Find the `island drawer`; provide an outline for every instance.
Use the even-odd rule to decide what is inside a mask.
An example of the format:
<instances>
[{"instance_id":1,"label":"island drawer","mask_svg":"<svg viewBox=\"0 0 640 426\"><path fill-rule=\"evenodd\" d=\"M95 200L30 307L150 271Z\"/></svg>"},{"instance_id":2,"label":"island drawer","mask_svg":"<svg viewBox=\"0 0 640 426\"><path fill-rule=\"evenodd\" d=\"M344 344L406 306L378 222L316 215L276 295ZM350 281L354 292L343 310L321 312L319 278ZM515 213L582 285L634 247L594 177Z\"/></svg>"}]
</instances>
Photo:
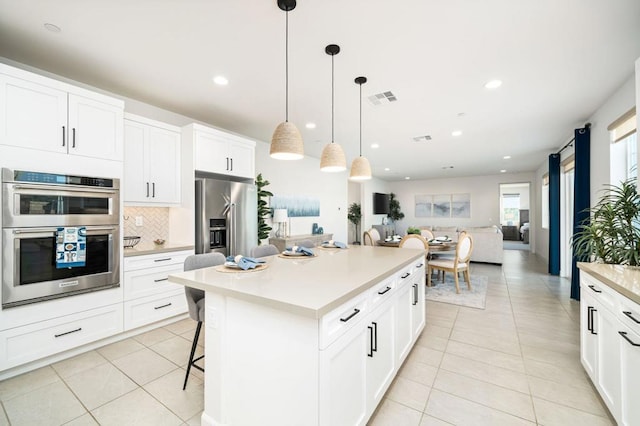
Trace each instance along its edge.
<instances>
[{"instance_id":1,"label":"island drawer","mask_svg":"<svg viewBox=\"0 0 640 426\"><path fill-rule=\"evenodd\" d=\"M124 329L129 330L187 312L187 304L184 289L180 289L168 292L158 295L140 298L130 301L124 302Z\"/></svg>"},{"instance_id":2,"label":"island drawer","mask_svg":"<svg viewBox=\"0 0 640 426\"><path fill-rule=\"evenodd\" d=\"M619 310L618 305L618 299L617 292L589 275L590 274L583 273L580 278L581 284L588 293L596 300L613 313L617 312Z\"/></svg>"},{"instance_id":3,"label":"island drawer","mask_svg":"<svg viewBox=\"0 0 640 426\"><path fill-rule=\"evenodd\" d=\"M365 292L350 300L322 317L321 321L320 338L320 350L324 349L359 322L365 317L370 309L369 291Z\"/></svg>"}]
</instances>

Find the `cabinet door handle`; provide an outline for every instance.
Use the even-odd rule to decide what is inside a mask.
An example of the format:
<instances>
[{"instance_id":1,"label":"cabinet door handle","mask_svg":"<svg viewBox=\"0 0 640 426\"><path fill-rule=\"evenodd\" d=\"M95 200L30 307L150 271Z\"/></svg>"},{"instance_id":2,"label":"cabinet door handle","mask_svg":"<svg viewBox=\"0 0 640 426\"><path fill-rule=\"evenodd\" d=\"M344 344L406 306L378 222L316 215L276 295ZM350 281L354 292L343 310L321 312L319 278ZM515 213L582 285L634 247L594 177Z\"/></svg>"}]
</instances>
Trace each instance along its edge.
<instances>
[{"instance_id":1,"label":"cabinet door handle","mask_svg":"<svg viewBox=\"0 0 640 426\"><path fill-rule=\"evenodd\" d=\"M226 157L226 170L229 171L229 157Z\"/></svg>"},{"instance_id":2,"label":"cabinet door handle","mask_svg":"<svg viewBox=\"0 0 640 426\"><path fill-rule=\"evenodd\" d=\"M374 338L373 342L372 352L377 352L377 324L376 322L372 322L374 329Z\"/></svg>"},{"instance_id":3,"label":"cabinet door handle","mask_svg":"<svg viewBox=\"0 0 640 426\"><path fill-rule=\"evenodd\" d=\"M635 323L640 324L640 320L639 320L634 317L633 318L632 312L628 311L623 311L624 316L625 315L634 321Z\"/></svg>"},{"instance_id":4,"label":"cabinet door handle","mask_svg":"<svg viewBox=\"0 0 640 426\"><path fill-rule=\"evenodd\" d=\"M156 279L153 281L157 283L159 282L168 281L168 276L167 278Z\"/></svg>"},{"instance_id":5,"label":"cabinet door handle","mask_svg":"<svg viewBox=\"0 0 640 426\"><path fill-rule=\"evenodd\" d=\"M75 148L76 144L76 129L74 128L72 128L72 148Z\"/></svg>"},{"instance_id":6,"label":"cabinet door handle","mask_svg":"<svg viewBox=\"0 0 640 426\"><path fill-rule=\"evenodd\" d=\"M152 185L152 198L155 198L155 182L153 182Z\"/></svg>"},{"instance_id":7,"label":"cabinet door handle","mask_svg":"<svg viewBox=\"0 0 640 426\"><path fill-rule=\"evenodd\" d=\"M599 334L596 331L595 333L594 320L594 316L593 314L597 312L597 309L593 308L592 307L591 314L591 333L595 335Z\"/></svg>"},{"instance_id":8,"label":"cabinet door handle","mask_svg":"<svg viewBox=\"0 0 640 426\"><path fill-rule=\"evenodd\" d=\"M588 306L587 309L587 327L588 331L592 332L592 311L590 310L594 309L590 306Z\"/></svg>"},{"instance_id":9,"label":"cabinet door handle","mask_svg":"<svg viewBox=\"0 0 640 426\"><path fill-rule=\"evenodd\" d=\"M354 308L354 312L352 313L348 316L344 318L340 318L341 323L342 322L346 322L353 318L356 315L360 312L360 310L356 308Z\"/></svg>"},{"instance_id":10,"label":"cabinet door handle","mask_svg":"<svg viewBox=\"0 0 640 426\"><path fill-rule=\"evenodd\" d=\"M169 303L167 304L155 307L153 308L156 310L171 306L172 304L173 303Z\"/></svg>"},{"instance_id":11,"label":"cabinet door handle","mask_svg":"<svg viewBox=\"0 0 640 426\"><path fill-rule=\"evenodd\" d=\"M640 343L636 343L631 340L627 335L627 333L623 331L619 331L619 334L629 343L633 346L638 347L640 347Z\"/></svg>"},{"instance_id":12,"label":"cabinet door handle","mask_svg":"<svg viewBox=\"0 0 640 426\"><path fill-rule=\"evenodd\" d=\"M417 305L418 301L418 284L414 284L413 287L414 291L413 289L414 300L412 304L413 306Z\"/></svg>"},{"instance_id":13,"label":"cabinet door handle","mask_svg":"<svg viewBox=\"0 0 640 426\"><path fill-rule=\"evenodd\" d=\"M78 328L73 330L58 334L55 334L54 337L57 338L66 335L81 331L83 329L80 327Z\"/></svg>"},{"instance_id":14,"label":"cabinet door handle","mask_svg":"<svg viewBox=\"0 0 640 426\"><path fill-rule=\"evenodd\" d=\"M155 259L154 262L160 262L169 261L173 259L171 258L163 258L161 259Z\"/></svg>"},{"instance_id":15,"label":"cabinet door handle","mask_svg":"<svg viewBox=\"0 0 640 426\"><path fill-rule=\"evenodd\" d=\"M62 146L64 147L66 143L66 127L64 126L62 126Z\"/></svg>"},{"instance_id":16,"label":"cabinet door handle","mask_svg":"<svg viewBox=\"0 0 640 426\"><path fill-rule=\"evenodd\" d=\"M385 294L386 293L391 290L391 287L390 286L386 286L386 287L383 291L379 291L378 294L381 295Z\"/></svg>"},{"instance_id":17,"label":"cabinet door handle","mask_svg":"<svg viewBox=\"0 0 640 426\"><path fill-rule=\"evenodd\" d=\"M373 329L371 326L367 326L367 327L369 331L370 343L369 348L370 348L368 353L367 354L368 357L373 357Z\"/></svg>"},{"instance_id":18,"label":"cabinet door handle","mask_svg":"<svg viewBox=\"0 0 640 426\"><path fill-rule=\"evenodd\" d=\"M146 197L149 197L149 192L150 194L149 187L149 182L146 182Z\"/></svg>"},{"instance_id":19,"label":"cabinet door handle","mask_svg":"<svg viewBox=\"0 0 640 426\"><path fill-rule=\"evenodd\" d=\"M408 272L401 276L402 279L404 279L410 276L410 273Z\"/></svg>"},{"instance_id":20,"label":"cabinet door handle","mask_svg":"<svg viewBox=\"0 0 640 426\"><path fill-rule=\"evenodd\" d=\"M602 293L602 291L597 289L596 289L594 285L588 285L589 288L593 291L597 293Z\"/></svg>"},{"instance_id":21,"label":"cabinet door handle","mask_svg":"<svg viewBox=\"0 0 640 426\"><path fill-rule=\"evenodd\" d=\"M230 170L233 171L233 158L230 158Z\"/></svg>"}]
</instances>

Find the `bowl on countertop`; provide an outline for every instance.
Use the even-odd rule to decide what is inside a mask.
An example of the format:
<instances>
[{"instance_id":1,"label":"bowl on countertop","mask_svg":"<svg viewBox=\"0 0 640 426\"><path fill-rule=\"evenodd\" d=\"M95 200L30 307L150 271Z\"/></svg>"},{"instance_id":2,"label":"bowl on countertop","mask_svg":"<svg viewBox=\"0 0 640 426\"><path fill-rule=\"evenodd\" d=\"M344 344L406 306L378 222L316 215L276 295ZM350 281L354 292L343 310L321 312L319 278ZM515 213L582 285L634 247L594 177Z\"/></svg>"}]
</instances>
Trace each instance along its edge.
<instances>
[{"instance_id":1,"label":"bowl on countertop","mask_svg":"<svg viewBox=\"0 0 640 426\"><path fill-rule=\"evenodd\" d=\"M162 245L166 242L165 241L164 239L156 239L155 241L154 239L154 244L157 245Z\"/></svg>"}]
</instances>

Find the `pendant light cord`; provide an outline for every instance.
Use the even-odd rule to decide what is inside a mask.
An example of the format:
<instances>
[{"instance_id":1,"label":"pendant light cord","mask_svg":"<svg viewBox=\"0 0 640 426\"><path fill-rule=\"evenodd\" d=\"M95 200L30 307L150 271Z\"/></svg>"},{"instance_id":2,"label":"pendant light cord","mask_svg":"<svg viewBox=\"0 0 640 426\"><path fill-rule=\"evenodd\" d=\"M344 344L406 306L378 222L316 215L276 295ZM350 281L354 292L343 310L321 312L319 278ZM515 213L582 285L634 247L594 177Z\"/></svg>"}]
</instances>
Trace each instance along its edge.
<instances>
[{"instance_id":1,"label":"pendant light cord","mask_svg":"<svg viewBox=\"0 0 640 426\"><path fill-rule=\"evenodd\" d=\"M286 14L286 26L285 37L286 41L285 46L285 68L286 66L285 74L286 78L285 101L286 106L285 109L286 110L285 117L285 121L288 122L288 46L288 16L289 12L287 9Z\"/></svg>"},{"instance_id":2,"label":"pendant light cord","mask_svg":"<svg viewBox=\"0 0 640 426\"><path fill-rule=\"evenodd\" d=\"M334 58L335 54L331 54L332 62L332 90L331 94L332 98L331 125L332 133L331 138L331 142L334 143Z\"/></svg>"},{"instance_id":3,"label":"pendant light cord","mask_svg":"<svg viewBox=\"0 0 640 426\"><path fill-rule=\"evenodd\" d=\"M362 157L362 84L359 84L360 88L360 142L359 140L360 146L360 157Z\"/></svg>"}]
</instances>

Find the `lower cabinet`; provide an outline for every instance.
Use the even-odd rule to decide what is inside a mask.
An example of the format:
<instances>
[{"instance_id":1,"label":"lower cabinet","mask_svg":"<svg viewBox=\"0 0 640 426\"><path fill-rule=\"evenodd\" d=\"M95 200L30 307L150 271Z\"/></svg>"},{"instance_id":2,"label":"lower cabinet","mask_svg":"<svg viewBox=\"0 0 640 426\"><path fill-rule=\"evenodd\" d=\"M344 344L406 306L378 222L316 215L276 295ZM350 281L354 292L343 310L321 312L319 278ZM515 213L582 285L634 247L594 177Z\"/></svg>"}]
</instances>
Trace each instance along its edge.
<instances>
[{"instance_id":1,"label":"lower cabinet","mask_svg":"<svg viewBox=\"0 0 640 426\"><path fill-rule=\"evenodd\" d=\"M124 329L129 330L183 313L188 309L183 286L168 282L168 275L183 271L183 267L186 257L190 255L193 251L178 251L147 255L127 257L124 262Z\"/></svg>"},{"instance_id":2,"label":"lower cabinet","mask_svg":"<svg viewBox=\"0 0 640 426\"><path fill-rule=\"evenodd\" d=\"M620 418L619 422L624 425L636 425L640 424L640 404L638 404L638 395L640 395L640 333L633 332L630 327L620 323L619 331L620 353L620 387L621 391L620 410Z\"/></svg>"},{"instance_id":3,"label":"lower cabinet","mask_svg":"<svg viewBox=\"0 0 640 426\"><path fill-rule=\"evenodd\" d=\"M367 416L371 414L383 396L394 377L394 368L396 365L394 346L395 322L394 323L395 305L389 302L386 306L382 306L370 315L370 321L365 324L369 336L367 349L366 366L367 399L368 405Z\"/></svg>"}]
</instances>

